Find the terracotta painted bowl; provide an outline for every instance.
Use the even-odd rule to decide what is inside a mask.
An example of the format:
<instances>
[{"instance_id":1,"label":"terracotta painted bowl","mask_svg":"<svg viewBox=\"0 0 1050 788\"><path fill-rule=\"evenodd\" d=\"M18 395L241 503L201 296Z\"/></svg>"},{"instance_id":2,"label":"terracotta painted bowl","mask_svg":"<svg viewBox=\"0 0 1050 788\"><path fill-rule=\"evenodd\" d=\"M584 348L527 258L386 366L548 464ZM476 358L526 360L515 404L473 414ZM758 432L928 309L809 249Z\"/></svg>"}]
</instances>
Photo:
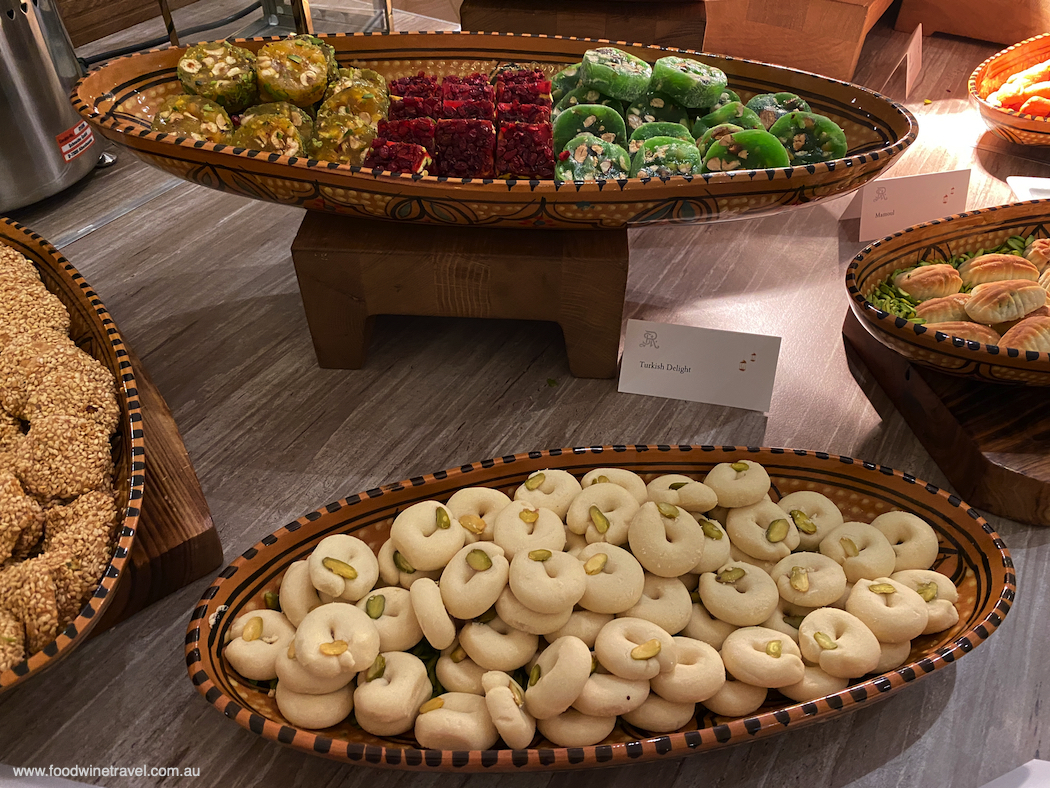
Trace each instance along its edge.
<instances>
[{"instance_id":1,"label":"terracotta painted bowl","mask_svg":"<svg viewBox=\"0 0 1050 788\"><path fill-rule=\"evenodd\" d=\"M727 72L730 86L746 100L753 94L789 90L803 95L817 112L830 116L845 129L850 146L847 158L812 166L575 184L544 180L460 179L387 173L303 158L264 154L150 131L150 121L165 97L182 91L175 74L181 49L162 49L116 60L87 75L73 90L73 105L106 137L128 147L154 166L193 182L263 200L356 216L440 224L519 228L617 228L663 222L703 222L765 214L851 192L883 172L917 136L916 120L904 107L862 87L800 71L744 60L686 52ZM391 78L424 71L443 75L491 70L502 61L536 62L548 75L579 59L596 42L588 39L481 33L408 33L328 36L341 64L369 67ZM619 43L621 47L652 62L673 50ZM271 39L257 38L238 43L254 51Z\"/></svg>"},{"instance_id":2,"label":"terracotta painted bowl","mask_svg":"<svg viewBox=\"0 0 1050 788\"><path fill-rule=\"evenodd\" d=\"M1050 119L1031 115L1014 110L993 106L984 99L1004 84L1011 75L1042 62L1050 59L1050 32L1026 40L1012 46L985 60L971 75L968 82L969 95L989 129L1000 137L1016 144L1042 146L1050 145Z\"/></svg>"},{"instance_id":3,"label":"terracotta painted bowl","mask_svg":"<svg viewBox=\"0 0 1050 788\"><path fill-rule=\"evenodd\" d=\"M718 447L631 445L537 451L478 462L362 492L305 515L262 540L221 572L191 616L186 641L186 660L193 685L216 709L252 732L294 748L338 760L399 769L494 772L576 768L656 760L743 742L842 714L885 697L964 656L993 633L1011 607L1015 590L1013 565L1004 543L977 512L954 496L904 473L850 458L800 450ZM806 703L773 699L751 717L735 719L717 717L703 710L684 728L669 735L653 735L620 722L607 740L596 746L563 749L539 738L526 750L451 751L421 750L411 737L383 738L372 736L347 722L322 731L300 730L287 723L266 691L257 690L231 669L220 654L232 621L243 613L264 607L264 593L278 589L282 574L294 562L305 558L322 538L335 533L352 533L377 550L388 537L392 518L402 509L424 499L446 500L458 489L470 486L496 487L510 493L537 469L560 468L579 476L598 467L624 467L643 475L681 473L699 476L729 458L749 458L766 466L778 495L813 489L833 498L847 519L867 521L897 507L919 514L936 529L941 547L936 567L960 586L960 622L949 631L916 639L908 662L899 669L855 683L843 691Z\"/></svg>"},{"instance_id":4,"label":"terracotta painted bowl","mask_svg":"<svg viewBox=\"0 0 1050 788\"><path fill-rule=\"evenodd\" d=\"M145 482L144 471L144 437L135 375L119 331L100 299L83 277L58 251L39 235L9 219L0 218L0 244L12 247L34 263L46 288L56 295L68 311L71 319L70 337L77 345L111 371L117 383L117 398L120 409L120 420L112 440L115 491L118 508L123 513L114 554L95 592L76 617L53 641L21 663L0 674L0 693L48 669L69 654L88 634L112 600L114 591L127 564L137 528Z\"/></svg>"},{"instance_id":5,"label":"terracotta painted bowl","mask_svg":"<svg viewBox=\"0 0 1050 788\"><path fill-rule=\"evenodd\" d=\"M992 346L948 336L882 311L868 301L867 296L898 269L911 267L924 259L947 259L962 253L997 247L1013 235L1050 237L1050 200L1039 200L981 209L914 226L870 245L857 255L847 269L845 281L851 308L862 324L875 339L917 364L942 372L985 382L1034 386L1050 386L1050 354Z\"/></svg>"}]
</instances>

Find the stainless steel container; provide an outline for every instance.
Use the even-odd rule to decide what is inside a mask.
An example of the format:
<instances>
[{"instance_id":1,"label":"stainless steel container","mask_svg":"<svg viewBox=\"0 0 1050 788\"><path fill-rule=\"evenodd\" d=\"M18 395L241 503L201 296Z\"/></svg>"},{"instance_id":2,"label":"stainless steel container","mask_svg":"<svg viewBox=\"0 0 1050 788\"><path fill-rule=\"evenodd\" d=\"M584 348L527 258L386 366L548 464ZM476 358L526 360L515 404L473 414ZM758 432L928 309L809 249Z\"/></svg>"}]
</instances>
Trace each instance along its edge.
<instances>
[{"instance_id":1,"label":"stainless steel container","mask_svg":"<svg viewBox=\"0 0 1050 788\"><path fill-rule=\"evenodd\" d=\"M101 147L90 128L72 108L68 94L81 73L71 42L52 0L0 0L0 214L55 194L83 177L96 165Z\"/></svg>"}]
</instances>

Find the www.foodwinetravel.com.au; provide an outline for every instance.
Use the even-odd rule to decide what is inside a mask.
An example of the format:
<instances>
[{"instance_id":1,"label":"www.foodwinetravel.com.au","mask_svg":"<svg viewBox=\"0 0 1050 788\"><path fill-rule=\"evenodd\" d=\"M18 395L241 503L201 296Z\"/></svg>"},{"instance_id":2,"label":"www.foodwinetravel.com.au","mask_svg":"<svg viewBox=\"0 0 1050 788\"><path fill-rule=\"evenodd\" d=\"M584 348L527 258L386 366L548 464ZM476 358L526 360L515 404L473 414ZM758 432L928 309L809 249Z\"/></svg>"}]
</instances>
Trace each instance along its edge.
<instances>
[{"instance_id":1,"label":"www.foodwinetravel.com.au","mask_svg":"<svg viewBox=\"0 0 1050 788\"><path fill-rule=\"evenodd\" d=\"M12 767L14 777L56 777L76 779L82 777L124 777L128 778L143 777L159 778L164 777L199 777L201 773L200 767L185 767L175 766L163 767L110 765L106 766L83 766L79 765L67 766L50 765L46 767Z\"/></svg>"}]
</instances>

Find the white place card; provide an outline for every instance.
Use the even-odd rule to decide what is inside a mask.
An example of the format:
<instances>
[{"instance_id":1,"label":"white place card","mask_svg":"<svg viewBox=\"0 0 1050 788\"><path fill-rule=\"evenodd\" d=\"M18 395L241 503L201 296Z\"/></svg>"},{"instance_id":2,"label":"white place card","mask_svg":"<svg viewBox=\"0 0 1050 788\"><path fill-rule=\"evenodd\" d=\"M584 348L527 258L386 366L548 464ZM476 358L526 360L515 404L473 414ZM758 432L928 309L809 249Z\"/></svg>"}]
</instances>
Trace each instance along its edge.
<instances>
[{"instance_id":1,"label":"white place card","mask_svg":"<svg viewBox=\"0 0 1050 788\"><path fill-rule=\"evenodd\" d=\"M1026 763L1003 776L987 784L984 788L1050 788L1050 761L1034 759Z\"/></svg>"},{"instance_id":2,"label":"white place card","mask_svg":"<svg viewBox=\"0 0 1050 788\"><path fill-rule=\"evenodd\" d=\"M628 320L618 391L721 405L767 413L770 407L781 341L778 337L638 320Z\"/></svg>"},{"instance_id":3,"label":"white place card","mask_svg":"<svg viewBox=\"0 0 1050 788\"><path fill-rule=\"evenodd\" d=\"M905 67L905 98L909 99L916 83L917 83L922 69L922 44L923 40L922 25L919 24L910 36L904 52L880 88L880 92L885 92L890 81L900 68L903 63Z\"/></svg>"},{"instance_id":4,"label":"white place card","mask_svg":"<svg viewBox=\"0 0 1050 788\"><path fill-rule=\"evenodd\" d=\"M1006 181L1019 201L1024 201L1050 198L1050 178L1019 176L1008 176Z\"/></svg>"},{"instance_id":5,"label":"white place card","mask_svg":"<svg viewBox=\"0 0 1050 788\"><path fill-rule=\"evenodd\" d=\"M916 224L966 211L970 169L953 171L928 173L894 178L883 178L870 182L860 189L840 219L860 218L859 240L865 242L878 239Z\"/></svg>"}]
</instances>

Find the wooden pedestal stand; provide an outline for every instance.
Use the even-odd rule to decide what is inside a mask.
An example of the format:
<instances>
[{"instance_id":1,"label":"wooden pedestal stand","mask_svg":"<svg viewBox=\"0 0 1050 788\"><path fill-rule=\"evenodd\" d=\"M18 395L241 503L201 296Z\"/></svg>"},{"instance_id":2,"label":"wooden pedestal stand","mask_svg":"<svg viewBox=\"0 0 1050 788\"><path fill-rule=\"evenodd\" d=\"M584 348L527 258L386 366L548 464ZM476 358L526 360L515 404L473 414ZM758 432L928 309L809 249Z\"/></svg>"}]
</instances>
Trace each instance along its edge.
<instances>
[{"instance_id":1,"label":"wooden pedestal stand","mask_svg":"<svg viewBox=\"0 0 1050 788\"><path fill-rule=\"evenodd\" d=\"M308 211L291 249L319 366L326 368L359 369L364 363L374 316L380 314L519 319L553 321L562 327L571 371L577 377L610 378L616 375L628 265L627 230L510 230L448 227L367 220Z\"/></svg>"},{"instance_id":2,"label":"wooden pedestal stand","mask_svg":"<svg viewBox=\"0 0 1050 788\"><path fill-rule=\"evenodd\" d=\"M1047 389L1015 387L981 383L954 377L911 364L908 360L877 342L849 311L842 330L849 359L863 362L960 495L973 506L1003 516L1037 525L1050 525L1050 414Z\"/></svg>"},{"instance_id":3,"label":"wooden pedestal stand","mask_svg":"<svg viewBox=\"0 0 1050 788\"><path fill-rule=\"evenodd\" d=\"M170 410L134 352L128 349L134 367L143 414L143 427L146 437L146 482L138 529L131 553L131 561L114 591L114 597L91 634L97 635L142 609L194 581L218 569L223 563L222 548L199 483Z\"/></svg>"}]
</instances>

